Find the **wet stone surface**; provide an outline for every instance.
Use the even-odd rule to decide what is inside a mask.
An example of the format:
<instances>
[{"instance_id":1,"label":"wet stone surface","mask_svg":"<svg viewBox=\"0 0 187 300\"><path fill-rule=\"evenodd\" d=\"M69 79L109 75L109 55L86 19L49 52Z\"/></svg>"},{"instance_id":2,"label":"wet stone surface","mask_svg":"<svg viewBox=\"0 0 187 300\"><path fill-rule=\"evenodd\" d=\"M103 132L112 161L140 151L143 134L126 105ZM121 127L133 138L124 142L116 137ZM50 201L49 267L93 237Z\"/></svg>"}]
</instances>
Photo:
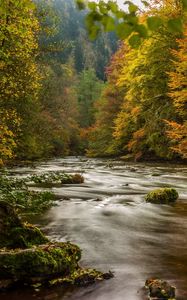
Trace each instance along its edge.
<instances>
[{"instance_id":1,"label":"wet stone surface","mask_svg":"<svg viewBox=\"0 0 187 300\"><path fill-rule=\"evenodd\" d=\"M145 286L148 290L148 295L150 300L175 300L175 287L171 286L168 282L160 279L149 279L147 280L146 281Z\"/></svg>"}]
</instances>

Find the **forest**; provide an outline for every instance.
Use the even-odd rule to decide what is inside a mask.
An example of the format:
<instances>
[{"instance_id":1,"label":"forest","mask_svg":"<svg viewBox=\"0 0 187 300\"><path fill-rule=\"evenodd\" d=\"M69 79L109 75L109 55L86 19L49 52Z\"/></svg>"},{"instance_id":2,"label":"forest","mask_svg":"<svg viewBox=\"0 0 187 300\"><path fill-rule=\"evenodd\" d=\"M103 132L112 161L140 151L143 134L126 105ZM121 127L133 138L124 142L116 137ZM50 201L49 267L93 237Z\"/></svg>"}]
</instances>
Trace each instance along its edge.
<instances>
[{"instance_id":1,"label":"forest","mask_svg":"<svg viewBox=\"0 0 187 300\"><path fill-rule=\"evenodd\" d=\"M187 164L187 0L177 0L122 1L54 0L0 0L0 299L5 300L109 300L187 300L187 276L186 272L187 256L187 193L186 188Z\"/></svg>"},{"instance_id":2,"label":"forest","mask_svg":"<svg viewBox=\"0 0 187 300\"><path fill-rule=\"evenodd\" d=\"M180 1L162 1L158 6L157 1L152 1L140 16L140 24L136 26L139 35L132 35L128 24L117 24L117 34L113 31L112 18L108 19L106 29L111 32L101 32L96 39L90 39L85 26L86 10L78 10L73 0L68 1L62 0L48 1L38 0L34 1L28 0L1 0L1 12L2 16L0 26L1 59L0 64L1 76L0 87L1 91L0 106L1 146L0 157L1 163L12 160L31 160L57 156L65 156L71 154L83 154L94 157L121 157L136 160L148 160L152 159L177 160L185 159L187 155L187 125L186 121L187 81L187 34L185 20L185 9L181 6ZM167 23L171 17L177 19L168 28ZM154 29L150 34L144 31L146 21L150 30ZM93 26L87 17L88 28L92 28L91 36L94 34ZM135 10L131 6L132 16L136 11L136 5ZM183 18L184 22L182 27L179 21ZM143 38L139 46L139 36ZM136 42L132 48L132 40ZM95 9L92 2L91 9Z\"/></svg>"},{"instance_id":3,"label":"forest","mask_svg":"<svg viewBox=\"0 0 187 300\"><path fill-rule=\"evenodd\" d=\"M105 77L104 70L111 55L117 48L117 40L114 34L110 33L101 35L96 42L90 42L84 27L84 14L78 11L73 0L69 1L60 0L52 1L11 1L3 0L1 4L2 12L0 39L1 43L1 79L0 83L1 95L0 101L1 111L1 152L1 162L14 158L21 160L29 160L70 154L81 153L82 149L80 134L80 128L89 125L93 122L93 102L99 97Z\"/></svg>"}]
</instances>

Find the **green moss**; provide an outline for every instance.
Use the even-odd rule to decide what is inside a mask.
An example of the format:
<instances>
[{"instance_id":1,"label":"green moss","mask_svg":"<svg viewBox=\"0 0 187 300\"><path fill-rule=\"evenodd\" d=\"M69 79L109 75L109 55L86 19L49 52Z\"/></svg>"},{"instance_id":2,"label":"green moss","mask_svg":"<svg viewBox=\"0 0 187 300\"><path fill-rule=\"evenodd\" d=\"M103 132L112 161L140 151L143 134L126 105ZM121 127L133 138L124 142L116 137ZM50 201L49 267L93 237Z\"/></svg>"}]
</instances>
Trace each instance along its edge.
<instances>
[{"instance_id":1,"label":"green moss","mask_svg":"<svg viewBox=\"0 0 187 300\"><path fill-rule=\"evenodd\" d=\"M28 182L28 178L20 179L14 178L10 178L4 175L0 175L0 200L6 201L6 202L12 204L10 205L14 205L19 213L40 213L54 205L55 196L52 192L44 191L46 192L30 191L27 186Z\"/></svg>"},{"instance_id":2,"label":"green moss","mask_svg":"<svg viewBox=\"0 0 187 300\"><path fill-rule=\"evenodd\" d=\"M33 285L43 283L57 284L58 283L69 283L75 285L84 286L95 282L99 280L108 279L113 277L112 273L106 273L104 274L93 269L84 270L79 267L78 262L81 258L81 251L79 247L68 242L66 243L50 243L49 241L38 228L28 223L23 223L16 213L14 207L4 201L0 201L0 290L8 288L17 283L25 283Z\"/></svg>"},{"instance_id":3,"label":"green moss","mask_svg":"<svg viewBox=\"0 0 187 300\"><path fill-rule=\"evenodd\" d=\"M82 175L78 174L67 174L63 172L48 172L38 175L33 175L27 178L27 180L36 184L40 186L47 186L49 187L54 185L69 184L79 184L84 182L84 179Z\"/></svg>"},{"instance_id":4,"label":"green moss","mask_svg":"<svg viewBox=\"0 0 187 300\"><path fill-rule=\"evenodd\" d=\"M177 200L179 196L177 192L174 188L162 188L154 190L153 191L147 194L145 198L146 202L148 202L158 204L168 204L173 203Z\"/></svg>"},{"instance_id":5,"label":"green moss","mask_svg":"<svg viewBox=\"0 0 187 300\"><path fill-rule=\"evenodd\" d=\"M17 228L14 228L8 232L3 234L0 238L0 248L4 248L5 247L9 249L14 249L19 248L23 249L32 247L34 245L40 245L45 243L49 241L48 240L42 233L38 228L28 229L30 228L19 227L15 227Z\"/></svg>"},{"instance_id":6,"label":"green moss","mask_svg":"<svg viewBox=\"0 0 187 300\"><path fill-rule=\"evenodd\" d=\"M58 275L65 276L69 274L75 270L78 266L78 261L81 256L81 252L78 246L68 243L51 243L39 246L35 246L29 249L19 249L13 250L1 249L0 252L0 279L13 279L16 281L30 282L35 280L42 281Z\"/></svg>"},{"instance_id":7,"label":"green moss","mask_svg":"<svg viewBox=\"0 0 187 300\"><path fill-rule=\"evenodd\" d=\"M14 207L4 201L0 201L0 248L4 248L5 247L9 249L22 248L29 248L33 246L31 245L39 245L48 242L48 240L42 233L38 228L28 223L23 223L16 213Z\"/></svg>"},{"instance_id":8,"label":"green moss","mask_svg":"<svg viewBox=\"0 0 187 300\"><path fill-rule=\"evenodd\" d=\"M22 227L17 227L13 229L12 228L10 239L12 241L13 248L28 248L32 247L34 245L39 245L47 243L49 241L43 234L40 230L39 228L33 226L33 225L27 223L22 225L24 226ZM12 248L9 244L8 248Z\"/></svg>"},{"instance_id":9,"label":"green moss","mask_svg":"<svg viewBox=\"0 0 187 300\"><path fill-rule=\"evenodd\" d=\"M65 277L58 278L50 281L50 285L55 285L67 283L68 284L79 286L86 286L90 284L92 284L98 281L101 281L105 279L109 279L113 277L114 276L110 271L107 273L103 273L94 269L85 269L79 268L77 269L69 275Z\"/></svg>"},{"instance_id":10,"label":"green moss","mask_svg":"<svg viewBox=\"0 0 187 300\"><path fill-rule=\"evenodd\" d=\"M66 174L63 172L48 172L38 175L33 175L23 179L14 178L3 175L0 175L0 200L6 201L8 203L12 204L20 214L40 213L48 209L54 205L56 199L54 193L47 191L42 192L34 191L29 190L29 185L32 186L48 187L49 188L56 186L58 187L64 184L79 184L84 182L83 176L79 174Z\"/></svg>"}]
</instances>

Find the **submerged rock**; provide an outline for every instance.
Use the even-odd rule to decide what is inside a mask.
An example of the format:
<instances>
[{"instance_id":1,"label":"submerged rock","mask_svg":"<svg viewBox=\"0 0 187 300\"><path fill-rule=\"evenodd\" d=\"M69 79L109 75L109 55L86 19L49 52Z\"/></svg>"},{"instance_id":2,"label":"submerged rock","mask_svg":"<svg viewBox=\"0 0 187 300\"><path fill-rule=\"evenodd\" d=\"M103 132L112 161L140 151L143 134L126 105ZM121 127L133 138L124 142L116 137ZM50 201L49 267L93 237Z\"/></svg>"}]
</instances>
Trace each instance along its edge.
<instances>
[{"instance_id":1,"label":"submerged rock","mask_svg":"<svg viewBox=\"0 0 187 300\"><path fill-rule=\"evenodd\" d=\"M179 196L177 191L173 188L162 188L151 191L147 194L145 198L146 202L148 202L158 204L168 204L173 203L177 200Z\"/></svg>"},{"instance_id":2,"label":"submerged rock","mask_svg":"<svg viewBox=\"0 0 187 300\"><path fill-rule=\"evenodd\" d=\"M149 298L151 300L175 300L175 287L171 286L167 281L165 281L158 279L150 279L146 280L145 286L148 290Z\"/></svg>"}]
</instances>

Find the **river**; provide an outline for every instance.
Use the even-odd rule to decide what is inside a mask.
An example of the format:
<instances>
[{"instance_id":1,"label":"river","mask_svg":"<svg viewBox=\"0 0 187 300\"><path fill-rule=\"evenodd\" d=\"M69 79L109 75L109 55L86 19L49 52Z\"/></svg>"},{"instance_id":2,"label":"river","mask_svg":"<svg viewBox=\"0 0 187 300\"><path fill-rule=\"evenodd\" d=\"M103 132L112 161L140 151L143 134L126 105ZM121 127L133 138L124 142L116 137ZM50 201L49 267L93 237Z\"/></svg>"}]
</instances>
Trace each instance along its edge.
<instances>
[{"instance_id":1,"label":"river","mask_svg":"<svg viewBox=\"0 0 187 300\"><path fill-rule=\"evenodd\" d=\"M52 208L34 221L44 230L51 239L61 241L70 241L79 245L82 250L82 257L81 264L86 267L94 267L103 271L111 270L116 275L113 279L83 288L65 290L58 288L41 291L29 291L25 289L7 293L1 295L1 300L44 300L139 300L143 299L141 289L148 277L159 277L167 280L177 287L177 300L187 300L187 166L162 164L128 163L119 160L89 159L82 157L68 157L64 159L57 159L46 162L40 163L34 168L28 167L18 167L11 170L15 176L23 176L48 171L64 171L68 173L82 173L85 179L85 183L80 185L66 185L62 187L52 189L59 199L56 206ZM158 187L175 187L180 195L178 202L173 206L148 204L144 200L145 194Z\"/></svg>"}]
</instances>

